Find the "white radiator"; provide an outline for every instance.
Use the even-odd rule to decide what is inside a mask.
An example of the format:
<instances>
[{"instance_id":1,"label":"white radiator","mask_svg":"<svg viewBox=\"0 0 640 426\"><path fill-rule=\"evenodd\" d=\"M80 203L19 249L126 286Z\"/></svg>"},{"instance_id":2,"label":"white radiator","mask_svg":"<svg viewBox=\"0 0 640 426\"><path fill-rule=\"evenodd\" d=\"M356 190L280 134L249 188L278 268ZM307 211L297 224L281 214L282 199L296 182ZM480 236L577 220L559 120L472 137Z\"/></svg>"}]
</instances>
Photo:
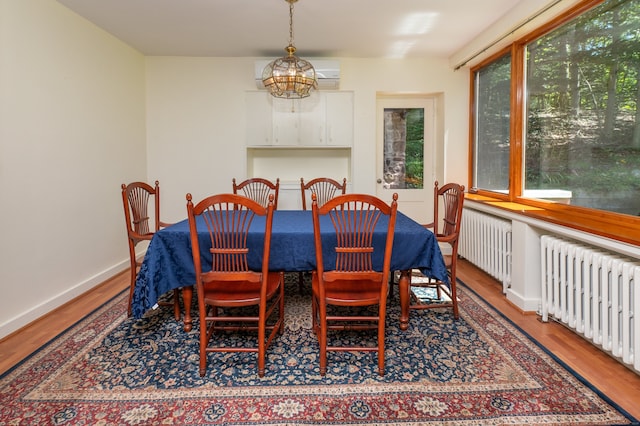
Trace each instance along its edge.
<instances>
[{"instance_id":1,"label":"white radiator","mask_svg":"<svg viewBox=\"0 0 640 426\"><path fill-rule=\"evenodd\" d=\"M511 279L512 243L511 221L506 220L471 209L463 209L460 240L458 250L459 255L475 265L502 283L504 293L510 287Z\"/></svg>"},{"instance_id":2,"label":"white radiator","mask_svg":"<svg viewBox=\"0 0 640 426\"><path fill-rule=\"evenodd\" d=\"M542 301L541 310L542 320L546 322L550 316L563 323L628 366L640 373L640 264L624 257L572 241L546 235L541 237L541 261Z\"/></svg>"}]
</instances>

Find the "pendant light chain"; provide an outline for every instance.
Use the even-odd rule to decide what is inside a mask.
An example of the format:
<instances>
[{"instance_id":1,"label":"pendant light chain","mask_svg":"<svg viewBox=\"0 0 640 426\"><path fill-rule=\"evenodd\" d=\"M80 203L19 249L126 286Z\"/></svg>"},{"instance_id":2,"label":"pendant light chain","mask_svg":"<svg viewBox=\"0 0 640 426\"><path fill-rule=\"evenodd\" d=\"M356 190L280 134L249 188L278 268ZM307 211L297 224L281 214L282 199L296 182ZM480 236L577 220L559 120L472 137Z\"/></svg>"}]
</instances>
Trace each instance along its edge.
<instances>
[{"instance_id":1,"label":"pendant light chain","mask_svg":"<svg viewBox=\"0 0 640 426\"><path fill-rule=\"evenodd\" d=\"M295 56L296 49L293 43L294 36L293 27L293 4L299 0L286 0L289 4L289 44L285 49L287 55L281 58L276 59L268 64L263 70L262 77L263 84L269 91L272 96L279 98L287 98L292 99L309 97L311 89L317 89L317 82L315 69L310 62Z\"/></svg>"},{"instance_id":2,"label":"pendant light chain","mask_svg":"<svg viewBox=\"0 0 640 426\"><path fill-rule=\"evenodd\" d=\"M294 1L289 1L289 28L290 26L289 33L289 45L293 47L293 5Z\"/></svg>"}]
</instances>

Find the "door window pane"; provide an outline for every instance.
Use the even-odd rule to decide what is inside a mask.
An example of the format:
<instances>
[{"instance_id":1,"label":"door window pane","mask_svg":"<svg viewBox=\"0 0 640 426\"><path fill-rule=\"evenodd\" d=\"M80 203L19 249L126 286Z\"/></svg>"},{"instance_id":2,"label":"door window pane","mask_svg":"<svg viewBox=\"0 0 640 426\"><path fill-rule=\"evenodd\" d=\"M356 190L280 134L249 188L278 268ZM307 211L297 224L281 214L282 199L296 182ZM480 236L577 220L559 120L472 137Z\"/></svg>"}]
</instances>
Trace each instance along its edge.
<instances>
[{"instance_id":1,"label":"door window pane","mask_svg":"<svg viewBox=\"0 0 640 426\"><path fill-rule=\"evenodd\" d=\"M424 185L424 108L384 108L384 180L383 184L386 189L422 189Z\"/></svg>"}]
</instances>

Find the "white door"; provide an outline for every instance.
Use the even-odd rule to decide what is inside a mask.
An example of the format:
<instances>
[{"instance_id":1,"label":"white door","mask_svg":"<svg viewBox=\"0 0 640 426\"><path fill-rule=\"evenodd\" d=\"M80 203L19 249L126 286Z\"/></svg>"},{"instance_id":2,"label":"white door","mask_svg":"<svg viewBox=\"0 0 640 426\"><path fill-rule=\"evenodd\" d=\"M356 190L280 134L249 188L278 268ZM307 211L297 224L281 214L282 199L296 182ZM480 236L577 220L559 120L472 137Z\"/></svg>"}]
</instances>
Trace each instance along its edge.
<instances>
[{"instance_id":1,"label":"white door","mask_svg":"<svg viewBox=\"0 0 640 426\"><path fill-rule=\"evenodd\" d=\"M398 209L420 223L429 223L433 216L433 186L436 174L436 139L435 98L427 95L378 95L377 100L377 150L376 154L377 196L390 203L393 192L398 193Z\"/></svg>"}]
</instances>

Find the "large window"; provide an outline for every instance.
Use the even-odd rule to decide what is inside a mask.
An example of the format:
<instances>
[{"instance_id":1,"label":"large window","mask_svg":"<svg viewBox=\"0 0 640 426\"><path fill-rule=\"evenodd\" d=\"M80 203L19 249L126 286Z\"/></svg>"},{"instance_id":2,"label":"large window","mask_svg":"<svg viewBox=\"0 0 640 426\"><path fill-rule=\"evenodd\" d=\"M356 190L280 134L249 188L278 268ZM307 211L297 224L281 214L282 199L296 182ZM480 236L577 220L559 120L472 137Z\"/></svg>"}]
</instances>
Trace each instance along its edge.
<instances>
[{"instance_id":1,"label":"large window","mask_svg":"<svg viewBox=\"0 0 640 426\"><path fill-rule=\"evenodd\" d=\"M640 55L640 0L608 0L577 15L573 12L558 20L554 28L515 44L508 53L473 70L474 82L474 130L472 187L514 200L545 200L572 207L601 210L613 213L636 216L640 215ZM522 98L515 101L509 91L511 78L516 83ZM585 10L585 5L599 3L595 1L585 1L578 7ZM509 136L509 128L518 130Z\"/></svg>"},{"instance_id":2,"label":"large window","mask_svg":"<svg viewBox=\"0 0 640 426\"><path fill-rule=\"evenodd\" d=\"M506 54L499 59L489 64L474 74L476 122L475 120L474 136L477 149L474 158L474 168L473 187L502 192L507 192L509 188L510 120L511 54Z\"/></svg>"}]
</instances>

